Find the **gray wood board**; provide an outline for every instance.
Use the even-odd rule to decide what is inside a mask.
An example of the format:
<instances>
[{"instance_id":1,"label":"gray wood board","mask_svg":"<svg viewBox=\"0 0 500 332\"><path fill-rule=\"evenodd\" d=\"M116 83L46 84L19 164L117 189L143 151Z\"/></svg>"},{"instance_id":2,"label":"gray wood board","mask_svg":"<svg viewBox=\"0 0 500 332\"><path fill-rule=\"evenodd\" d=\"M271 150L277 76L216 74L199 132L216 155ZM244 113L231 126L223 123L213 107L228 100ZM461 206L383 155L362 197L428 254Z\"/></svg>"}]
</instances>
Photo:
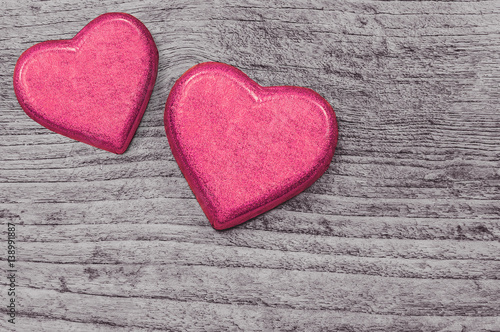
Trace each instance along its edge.
<instances>
[{"instance_id":1,"label":"gray wood board","mask_svg":"<svg viewBox=\"0 0 500 332\"><path fill-rule=\"evenodd\" d=\"M500 331L500 109L500 1L460 2L400 1L154 1L3 1L0 7L0 218L17 225L18 312L17 331L293 331ZM326 98L337 112L340 136L337 150L329 170L309 189L269 212L226 232L215 231L209 224L170 152L163 125L164 103L175 80L193 65L205 61L221 61L238 67L262 85L292 85L310 87ZM27 117L18 104L11 83L16 60L25 49L43 40L71 38L87 23L104 12L123 11L138 17L150 30L161 54L158 78L146 112L128 151L119 156L50 132ZM6 280L3 276L0 329L13 330L7 319ZM3 233L2 276L7 274L6 224Z\"/></svg>"}]
</instances>

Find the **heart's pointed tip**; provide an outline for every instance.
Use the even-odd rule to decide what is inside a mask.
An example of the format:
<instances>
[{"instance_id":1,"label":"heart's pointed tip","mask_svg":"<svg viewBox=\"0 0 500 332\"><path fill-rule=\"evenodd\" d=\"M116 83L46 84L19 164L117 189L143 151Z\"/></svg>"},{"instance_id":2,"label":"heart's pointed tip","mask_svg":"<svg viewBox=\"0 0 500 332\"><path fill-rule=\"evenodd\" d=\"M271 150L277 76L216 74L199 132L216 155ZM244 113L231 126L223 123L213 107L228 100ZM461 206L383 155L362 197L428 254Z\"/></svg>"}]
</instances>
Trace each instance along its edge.
<instances>
[{"instance_id":1,"label":"heart's pointed tip","mask_svg":"<svg viewBox=\"0 0 500 332\"><path fill-rule=\"evenodd\" d=\"M229 229L237 226L243 222L235 223L227 222L221 223L220 221L216 220L210 220L210 222L212 226L215 230L221 231Z\"/></svg>"},{"instance_id":2,"label":"heart's pointed tip","mask_svg":"<svg viewBox=\"0 0 500 332\"><path fill-rule=\"evenodd\" d=\"M128 145L125 146L117 148L108 148L100 147L100 149L106 150L115 154L120 155L124 153L128 148Z\"/></svg>"},{"instance_id":3,"label":"heart's pointed tip","mask_svg":"<svg viewBox=\"0 0 500 332\"><path fill-rule=\"evenodd\" d=\"M212 227L216 230L221 231L227 229L227 227L225 227L222 225L216 222L211 222Z\"/></svg>"}]
</instances>

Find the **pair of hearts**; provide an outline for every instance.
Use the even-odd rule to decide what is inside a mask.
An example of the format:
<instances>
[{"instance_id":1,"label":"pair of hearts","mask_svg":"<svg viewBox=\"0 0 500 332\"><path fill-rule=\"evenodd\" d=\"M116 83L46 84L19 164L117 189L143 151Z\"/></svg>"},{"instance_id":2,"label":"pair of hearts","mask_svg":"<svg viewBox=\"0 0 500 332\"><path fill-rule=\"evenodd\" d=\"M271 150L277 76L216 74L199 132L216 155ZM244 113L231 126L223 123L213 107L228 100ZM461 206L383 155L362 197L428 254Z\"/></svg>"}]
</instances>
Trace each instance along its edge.
<instances>
[{"instance_id":1,"label":"pair of hearts","mask_svg":"<svg viewBox=\"0 0 500 332\"><path fill-rule=\"evenodd\" d=\"M222 63L209 62L196 65L180 77L172 88L166 103L164 123L168 140L174 156L203 210L214 228L221 229L230 228L269 210L306 189L326 171L332 159L337 140L337 125L334 111L326 100L310 89L288 86L262 87L236 68ZM23 53L17 62L14 75L14 89L20 105L32 119L53 131L99 148L119 154L126 150L140 122L154 87L158 68L158 51L150 33L142 23L131 15L120 13L109 13L100 16L88 24L72 40L48 41L35 45Z\"/></svg>"}]
</instances>

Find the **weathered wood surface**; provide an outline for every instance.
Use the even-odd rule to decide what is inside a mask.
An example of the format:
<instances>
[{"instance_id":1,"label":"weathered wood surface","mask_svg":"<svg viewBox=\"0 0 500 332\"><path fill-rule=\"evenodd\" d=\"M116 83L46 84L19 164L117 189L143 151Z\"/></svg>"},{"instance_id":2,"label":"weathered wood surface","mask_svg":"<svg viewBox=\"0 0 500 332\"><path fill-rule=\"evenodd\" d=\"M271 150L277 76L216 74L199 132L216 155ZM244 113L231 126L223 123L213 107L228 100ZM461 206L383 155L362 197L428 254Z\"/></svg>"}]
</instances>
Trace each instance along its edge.
<instances>
[{"instance_id":1,"label":"weathered wood surface","mask_svg":"<svg viewBox=\"0 0 500 332\"><path fill-rule=\"evenodd\" d=\"M0 7L0 214L3 223L17 223L18 257L18 331L270 331L500 331L500 1L463 2L283 1L93 1L3 1ZM294 85L310 87L325 97L337 112L340 134L338 148L331 167L310 189L274 210L229 231L217 232L209 225L172 156L163 127L164 103L175 80L190 67L203 61L221 61L237 66L262 85ZM159 75L149 106L128 151L118 156L52 133L28 118L18 105L11 83L16 58L28 47L43 40L72 38L88 21L108 11L125 11L142 20L152 33L160 53ZM5 312L6 288L2 293L0 329L12 331ZM5 287L6 249L2 249L2 283Z\"/></svg>"}]
</instances>

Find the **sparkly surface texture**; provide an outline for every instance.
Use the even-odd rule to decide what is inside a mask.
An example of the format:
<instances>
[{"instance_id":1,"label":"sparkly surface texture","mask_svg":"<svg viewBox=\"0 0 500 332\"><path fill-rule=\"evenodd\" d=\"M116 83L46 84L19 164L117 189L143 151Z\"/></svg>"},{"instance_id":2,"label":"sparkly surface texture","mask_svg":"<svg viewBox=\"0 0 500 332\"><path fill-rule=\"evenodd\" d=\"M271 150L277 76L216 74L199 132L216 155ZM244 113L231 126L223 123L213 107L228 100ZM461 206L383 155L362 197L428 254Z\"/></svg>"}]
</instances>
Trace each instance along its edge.
<instances>
[{"instance_id":1,"label":"sparkly surface texture","mask_svg":"<svg viewBox=\"0 0 500 332\"><path fill-rule=\"evenodd\" d=\"M236 68L222 63L202 63L188 70L175 84L168 98L165 111L165 128L173 154L203 210L214 228L224 229L236 226L274 207L296 195L308 187L326 171L332 159L337 140L337 124L334 111L326 100L310 89L288 86L262 87Z\"/></svg>"},{"instance_id":2,"label":"sparkly surface texture","mask_svg":"<svg viewBox=\"0 0 500 332\"><path fill-rule=\"evenodd\" d=\"M148 102L156 79L158 64L158 51L151 35L145 26L131 15L120 13L109 13L100 16L89 23L72 40L48 41L37 44L25 51L17 61L14 74L14 89L20 105L31 118L52 131L114 153L123 153L127 148L139 124Z\"/></svg>"}]
</instances>

